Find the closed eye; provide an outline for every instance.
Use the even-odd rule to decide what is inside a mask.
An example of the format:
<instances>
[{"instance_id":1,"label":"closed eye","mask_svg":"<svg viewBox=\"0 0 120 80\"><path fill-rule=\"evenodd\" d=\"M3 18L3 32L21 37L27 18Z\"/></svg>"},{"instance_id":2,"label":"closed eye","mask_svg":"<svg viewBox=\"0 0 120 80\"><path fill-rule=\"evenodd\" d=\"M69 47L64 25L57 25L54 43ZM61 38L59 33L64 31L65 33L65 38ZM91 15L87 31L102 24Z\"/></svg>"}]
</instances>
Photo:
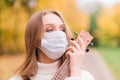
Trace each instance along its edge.
<instances>
[{"instance_id":1,"label":"closed eye","mask_svg":"<svg viewBox=\"0 0 120 80\"><path fill-rule=\"evenodd\" d=\"M60 25L60 30L64 32L65 32L65 28L63 24Z\"/></svg>"},{"instance_id":2,"label":"closed eye","mask_svg":"<svg viewBox=\"0 0 120 80\"><path fill-rule=\"evenodd\" d=\"M54 30L52 29L48 29L44 32L52 32Z\"/></svg>"},{"instance_id":3,"label":"closed eye","mask_svg":"<svg viewBox=\"0 0 120 80\"><path fill-rule=\"evenodd\" d=\"M54 26L50 24L47 24L45 27L45 32L50 32L54 31Z\"/></svg>"}]
</instances>

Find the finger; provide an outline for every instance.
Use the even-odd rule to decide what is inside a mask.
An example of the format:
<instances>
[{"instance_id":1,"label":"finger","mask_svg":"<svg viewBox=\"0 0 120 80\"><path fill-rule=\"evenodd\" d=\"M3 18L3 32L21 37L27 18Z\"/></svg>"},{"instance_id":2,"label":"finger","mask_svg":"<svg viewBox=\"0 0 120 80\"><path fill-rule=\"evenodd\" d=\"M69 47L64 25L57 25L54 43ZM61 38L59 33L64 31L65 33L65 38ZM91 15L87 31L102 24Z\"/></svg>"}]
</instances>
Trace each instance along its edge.
<instances>
[{"instance_id":1,"label":"finger","mask_svg":"<svg viewBox=\"0 0 120 80\"><path fill-rule=\"evenodd\" d=\"M85 50L85 44L81 37L79 36L77 40L79 43L82 49Z\"/></svg>"},{"instance_id":2,"label":"finger","mask_svg":"<svg viewBox=\"0 0 120 80\"><path fill-rule=\"evenodd\" d=\"M75 41L71 41L70 39L70 44L71 42L72 46L76 46L74 47L78 50L80 50L80 45Z\"/></svg>"},{"instance_id":3,"label":"finger","mask_svg":"<svg viewBox=\"0 0 120 80\"><path fill-rule=\"evenodd\" d=\"M74 46L70 46L65 50L70 51L73 53L77 53L77 50Z\"/></svg>"},{"instance_id":4,"label":"finger","mask_svg":"<svg viewBox=\"0 0 120 80\"><path fill-rule=\"evenodd\" d=\"M70 57L70 54L74 54L70 51L67 51L65 54L66 57Z\"/></svg>"}]
</instances>

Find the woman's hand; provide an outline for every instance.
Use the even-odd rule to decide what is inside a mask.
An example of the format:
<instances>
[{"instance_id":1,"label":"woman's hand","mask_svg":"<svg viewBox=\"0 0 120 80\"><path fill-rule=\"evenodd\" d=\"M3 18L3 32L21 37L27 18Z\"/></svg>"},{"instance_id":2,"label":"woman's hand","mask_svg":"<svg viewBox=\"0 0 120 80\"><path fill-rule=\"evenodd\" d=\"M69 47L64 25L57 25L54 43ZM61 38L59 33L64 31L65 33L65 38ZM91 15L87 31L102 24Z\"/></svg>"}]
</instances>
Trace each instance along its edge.
<instances>
[{"instance_id":1,"label":"woman's hand","mask_svg":"<svg viewBox=\"0 0 120 80\"><path fill-rule=\"evenodd\" d=\"M81 38L82 37L78 37L77 40L70 40L71 47L70 45L67 49L66 56L69 56L70 58L70 76L80 76L80 74L81 70L80 70L82 67L83 60L85 55L85 51L86 47L85 44Z\"/></svg>"}]
</instances>

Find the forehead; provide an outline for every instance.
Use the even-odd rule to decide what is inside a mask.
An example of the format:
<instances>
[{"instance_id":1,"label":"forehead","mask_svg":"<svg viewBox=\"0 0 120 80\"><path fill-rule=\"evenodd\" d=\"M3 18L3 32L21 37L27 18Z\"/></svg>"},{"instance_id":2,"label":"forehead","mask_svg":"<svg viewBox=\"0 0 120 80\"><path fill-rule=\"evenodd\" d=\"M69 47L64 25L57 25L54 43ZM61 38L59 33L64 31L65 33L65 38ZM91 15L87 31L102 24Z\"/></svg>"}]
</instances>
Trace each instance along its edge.
<instances>
[{"instance_id":1,"label":"forehead","mask_svg":"<svg viewBox=\"0 0 120 80\"><path fill-rule=\"evenodd\" d=\"M60 17L55 14L51 13L47 13L49 14L44 15L43 19L43 23L44 25L47 24L63 24L63 22Z\"/></svg>"}]
</instances>

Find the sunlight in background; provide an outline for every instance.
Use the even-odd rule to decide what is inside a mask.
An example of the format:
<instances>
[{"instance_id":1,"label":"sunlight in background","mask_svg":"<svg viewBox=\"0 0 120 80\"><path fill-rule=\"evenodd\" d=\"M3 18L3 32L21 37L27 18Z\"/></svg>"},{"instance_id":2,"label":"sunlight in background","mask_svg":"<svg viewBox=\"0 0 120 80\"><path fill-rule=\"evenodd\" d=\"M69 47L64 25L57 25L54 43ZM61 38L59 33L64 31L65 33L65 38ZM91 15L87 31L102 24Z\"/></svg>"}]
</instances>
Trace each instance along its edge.
<instances>
[{"instance_id":1,"label":"sunlight in background","mask_svg":"<svg viewBox=\"0 0 120 80\"><path fill-rule=\"evenodd\" d=\"M87 3L92 3L97 2L101 4L102 6L107 7L111 7L117 3L120 3L120 0L76 0L77 5L79 6L83 6Z\"/></svg>"},{"instance_id":2,"label":"sunlight in background","mask_svg":"<svg viewBox=\"0 0 120 80\"><path fill-rule=\"evenodd\" d=\"M96 7L97 5L108 8L111 7L113 7L115 4L120 3L120 0L76 0L76 3L77 7L91 13L92 12L94 12L97 8Z\"/></svg>"}]
</instances>

